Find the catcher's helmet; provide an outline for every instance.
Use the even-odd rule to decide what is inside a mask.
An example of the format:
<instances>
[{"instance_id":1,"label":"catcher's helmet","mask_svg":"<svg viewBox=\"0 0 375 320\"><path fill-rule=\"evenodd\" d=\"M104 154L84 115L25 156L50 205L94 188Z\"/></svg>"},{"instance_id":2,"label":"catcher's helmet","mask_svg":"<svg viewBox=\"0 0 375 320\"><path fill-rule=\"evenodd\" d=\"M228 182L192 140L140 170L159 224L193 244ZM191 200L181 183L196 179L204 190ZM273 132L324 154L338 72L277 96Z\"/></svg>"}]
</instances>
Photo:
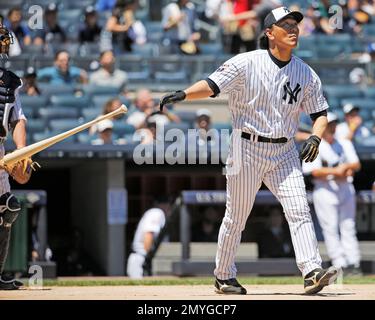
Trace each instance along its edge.
<instances>
[{"instance_id":1,"label":"catcher's helmet","mask_svg":"<svg viewBox=\"0 0 375 320\"><path fill-rule=\"evenodd\" d=\"M13 44L13 37L10 31L2 25L0 23L0 58L4 53L4 55L8 55L10 45Z\"/></svg>"}]
</instances>

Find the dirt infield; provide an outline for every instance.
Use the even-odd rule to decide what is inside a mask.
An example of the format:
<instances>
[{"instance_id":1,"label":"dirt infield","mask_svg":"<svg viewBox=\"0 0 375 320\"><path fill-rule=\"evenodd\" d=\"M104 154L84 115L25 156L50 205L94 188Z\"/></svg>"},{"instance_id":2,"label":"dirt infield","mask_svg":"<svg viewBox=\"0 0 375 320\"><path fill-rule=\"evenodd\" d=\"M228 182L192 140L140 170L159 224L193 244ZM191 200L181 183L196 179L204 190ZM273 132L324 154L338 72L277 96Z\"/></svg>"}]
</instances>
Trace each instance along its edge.
<instances>
[{"instance_id":1,"label":"dirt infield","mask_svg":"<svg viewBox=\"0 0 375 320\"><path fill-rule=\"evenodd\" d=\"M248 291L247 296L223 296L214 293L213 286L207 285L176 285L170 286L166 285L156 286L89 286L61 287L55 286L38 289L34 289L28 288L16 291L0 291L0 300L6 299L19 300L124 300L229 300L233 299L238 300L343 300L375 300L375 284L363 284L355 285L349 284L347 285L335 285L325 288L320 294L313 296L307 296L303 294L303 287L300 285L245 285Z\"/></svg>"}]
</instances>

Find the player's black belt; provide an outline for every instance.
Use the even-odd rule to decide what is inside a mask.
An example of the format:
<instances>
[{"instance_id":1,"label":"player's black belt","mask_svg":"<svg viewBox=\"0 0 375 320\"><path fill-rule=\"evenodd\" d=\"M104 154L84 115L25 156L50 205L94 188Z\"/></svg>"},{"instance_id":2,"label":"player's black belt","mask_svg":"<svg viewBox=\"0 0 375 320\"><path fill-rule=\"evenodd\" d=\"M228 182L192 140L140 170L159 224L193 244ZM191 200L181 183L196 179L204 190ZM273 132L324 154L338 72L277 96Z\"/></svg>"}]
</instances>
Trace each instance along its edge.
<instances>
[{"instance_id":1,"label":"player's black belt","mask_svg":"<svg viewBox=\"0 0 375 320\"><path fill-rule=\"evenodd\" d=\"M285 143L289 140L288 139L284 137L278 138L269 138L261 136L254 135L244 132L242 132L241 135L242 138L252 141L264 142L269 143Z\"/></svg>"}]
</instances>

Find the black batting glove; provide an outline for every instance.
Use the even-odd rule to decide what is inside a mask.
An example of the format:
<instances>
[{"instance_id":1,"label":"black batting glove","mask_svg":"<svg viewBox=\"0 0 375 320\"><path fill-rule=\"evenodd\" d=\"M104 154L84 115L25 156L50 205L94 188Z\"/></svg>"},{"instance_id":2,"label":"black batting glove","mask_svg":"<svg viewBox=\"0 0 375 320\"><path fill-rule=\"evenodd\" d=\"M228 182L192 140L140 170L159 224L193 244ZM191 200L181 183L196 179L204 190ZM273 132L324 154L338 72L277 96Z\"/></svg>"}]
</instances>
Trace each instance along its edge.
<instances>
[{"instance_id":1,"label":"black batting glove","mask_svg":"<svg viewBox=\"0 0 375 320\"><path fill-rule=\"evenodd\" d=\"M312 135L304 142L300 153L300 157L301 161L309 162L313 162L316 158L319 152L319 145L321 141L321 139L315 135Z\"/></svg>"},{"instance_id":2,"label":"black batting glove","mask_svg":"<svg viewBox=\"0 0 375 320\"><path fill-rule=\"evenodd\" d=\"M173 93L168 94L162 97L160 101L160 111L164 111L163 110L164 105L166 105L177 102L185 100L186 96L185 92L180 90Z\"/></svg>"}]
</instances>

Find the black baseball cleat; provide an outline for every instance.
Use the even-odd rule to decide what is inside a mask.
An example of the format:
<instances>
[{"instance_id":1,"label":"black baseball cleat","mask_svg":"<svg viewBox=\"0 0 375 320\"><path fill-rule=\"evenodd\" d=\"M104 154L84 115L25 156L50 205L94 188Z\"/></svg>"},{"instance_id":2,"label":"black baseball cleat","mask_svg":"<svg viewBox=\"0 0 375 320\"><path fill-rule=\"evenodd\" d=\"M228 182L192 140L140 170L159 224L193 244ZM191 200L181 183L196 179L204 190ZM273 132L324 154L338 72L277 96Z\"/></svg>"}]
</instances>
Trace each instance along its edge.
<instances>
[{"instance_id":1,"label":"black baseball cleat","mask_svg":"<svg viewBox=\"0 0 375 320\"><path fill-rule=\"evenodd\" d=\"M7 279L2 276L0 276L0 290L17 290L24 285L23 284L23 283L15 279Z\"/></svg>"},{"instance_id":2,"label":"black baseball cleat","mask_svg":"<svg viewBox=\"0 0 375 320\"><path fill-rule=\"evenodd\" d=\"M334 267L329 267L331 268L325 269L319 268L315 269L309 273L304 277L304 289L306 294L315 294L321 291L324 287L334 283L338 276L338 269Z\"/></svg>"},{"instance_id":3,"label":"black baseball cleat","mask_svg":"<svg viewBox=\"0 0 375 320\"><path fill-rule=\"evenodd\" d=\"M215 285L215 292L221 294L236 294L245 295L247 294L247 290L239 284L239 283L236 278L233 278L225 280L221 280L216 278Z\"/></svg>"}]
</instances>

